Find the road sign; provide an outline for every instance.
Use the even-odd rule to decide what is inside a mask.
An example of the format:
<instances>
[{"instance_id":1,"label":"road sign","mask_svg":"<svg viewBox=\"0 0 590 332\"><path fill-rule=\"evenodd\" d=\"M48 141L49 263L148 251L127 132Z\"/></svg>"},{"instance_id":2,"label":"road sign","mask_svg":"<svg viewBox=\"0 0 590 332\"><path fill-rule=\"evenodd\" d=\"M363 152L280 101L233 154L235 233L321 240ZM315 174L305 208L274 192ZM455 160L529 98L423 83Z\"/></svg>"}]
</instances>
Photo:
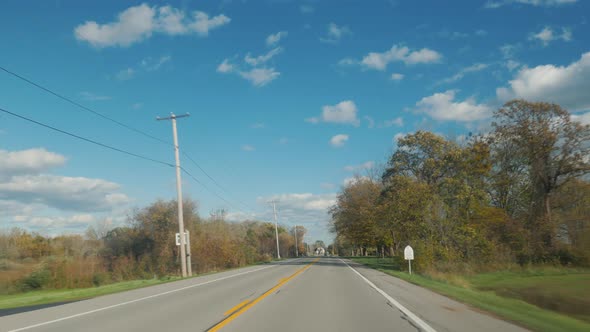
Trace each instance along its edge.
<instances>
[{"instance_id":1,"label":"road sign","mask_svg":"<svg viewBox=\"0 0 590 332\"><path fill-rule=\"evenodd\" d=\"M407 260L414 260L414 252L412 247L408 245L408 246L405 247L404 252L404 259Z\"/></svg>"},{"instance_id":2,"label":"road sign","mask_svg":"<svg viewBox=\"0 0 590 332\"><path fill-rule=\"evenodd\" d=\"M410 276L412 274L411 269L411 261L414 260L414 254L413 250L411 246L407 245L404 250L404 259L408 261L409 267L409 272Z\"/></svg>"},{"instance_id":3,"label":"road sign","mask_svg":"<svg viewBox=\"0 0 590 332\"><path fill-rule=\"evenodd\" d=\"M181 245L180 240L180 233L176 233L176 245L179 246ZM188 244L189 242L189 232L187 231L185 231L185 244Z\"/></svg>"}]
</instances>

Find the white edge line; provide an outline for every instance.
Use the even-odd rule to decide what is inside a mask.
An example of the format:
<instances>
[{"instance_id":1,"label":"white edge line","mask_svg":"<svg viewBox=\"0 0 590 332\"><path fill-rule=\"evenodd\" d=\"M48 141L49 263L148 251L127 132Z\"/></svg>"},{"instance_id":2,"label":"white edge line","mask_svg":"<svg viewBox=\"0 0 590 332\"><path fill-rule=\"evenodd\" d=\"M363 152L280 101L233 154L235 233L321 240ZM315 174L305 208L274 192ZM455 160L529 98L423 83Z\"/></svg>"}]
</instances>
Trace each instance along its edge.
<instances>
[{"instance_id":1,"label":"white edge line","mask_svg":"<svg viewBox=\"0 0 590 332\"><path fill-rule=\"evenodd\" d=\"M378 292L384 297L392 304L396 306L396 307L416 324L420 327L421 330L428 332L436 332L436 331L416 315L406 308L401 304L386 293L369 280L343 260L341 259L339 260L346 265L366 282L370 286Z\"/></svg>"},{"instance_id":2,"label":"white edge line","mask_svg":"<svg viewBox=\"0 0 590 332\"><path fill-rule=\"evenodd\" d=\"M16 329L10 330L7 332L15 332L22 331L46 325L82 316L88 315L93 313L102 311L137 302L149 299L192 288L220 281L242 275L259 271L273 267L283 264L276 264L253 270L239 273L205 282L184 287L144 297L137 299L124 302L109 306L96 309L90 311L84 312L69 316L24 327Z\"/></svg>"}]
</instances>

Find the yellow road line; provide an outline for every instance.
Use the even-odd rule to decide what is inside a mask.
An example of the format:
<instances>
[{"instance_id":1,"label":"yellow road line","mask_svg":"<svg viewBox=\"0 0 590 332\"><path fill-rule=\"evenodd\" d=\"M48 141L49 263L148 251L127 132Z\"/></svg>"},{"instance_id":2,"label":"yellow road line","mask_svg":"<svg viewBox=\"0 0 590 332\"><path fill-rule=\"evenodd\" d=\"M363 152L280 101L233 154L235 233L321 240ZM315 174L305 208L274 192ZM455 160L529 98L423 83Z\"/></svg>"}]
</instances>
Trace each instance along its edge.
<instances>
[{"instance_id":1,"label":"yellow road line","mask_svg":"<svg viewBox=\"0 0 590 332\"><path fill-rule=\"evenodd\" d=\"M286 278L281 279L278 284L273 287L255 299L248 303L244 305L229 316L208 330L210 332L214 332L219 330L248 310L278 289L285 284L310 267L319 260L319 257L309 264L303 267L290 276ZM243 303L240 303L237 307Z\"/></svg>"},{"instance_id":2,"label":"yellow road line","mask_svg":"<svg viewBox=\"0 0 590 332\"><path fill-rule=\"evenodd\" d=\"M248 299L241 302L237 305L233 307L224 313L224 316L227 316L233 313L238 310L251 301L251 300Z\"/></svg>"}]
</instances>

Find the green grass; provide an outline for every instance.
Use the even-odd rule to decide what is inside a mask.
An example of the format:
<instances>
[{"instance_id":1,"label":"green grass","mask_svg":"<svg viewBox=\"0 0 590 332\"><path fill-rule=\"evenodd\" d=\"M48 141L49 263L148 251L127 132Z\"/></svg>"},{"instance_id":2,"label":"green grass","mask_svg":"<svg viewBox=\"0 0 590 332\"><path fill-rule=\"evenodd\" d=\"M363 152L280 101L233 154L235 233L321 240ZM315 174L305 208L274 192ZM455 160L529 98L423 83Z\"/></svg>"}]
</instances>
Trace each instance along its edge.
<instances>
[{"instance_id":1,"label":"green grass","mask_svg":"<svg viewBox=\"0 0 590 332\"><path fill-rule=\"evenodd\" d=\"M407 272L397 270L398 264L390 259L370 258L351 258L355 261L415 284L495 314L505 319L536 331L590 331L590 323L580 320L585 318L590 307L586 305L577 307L584 313L578 315L574 314L565 315L551 310L543 309L526 301L537 302L523 294L530 294L559 295L561 300L570 303L580 299L588 301L587 295L590 290L589 275L588 271L569 271L563 270L547 271L542 269L538 270L513 271L477 274L466 277L454 277L445 276L445 280L438 280L428 277L414 274L410 276Z\"/></svg>"},{"instance_id":2,"label":"green grass","mask_svg":"<svg viewBox=\"0 0 590 332\"><path fill-rule=\"evenodd\" d=\"M169 279L161 279L141 280L127 281L115 283L97 287L76 289L40 290L16 294L0 296L0 309L4 309L60 302L65 302L78 300L135 289L177 280L180 278L174 277Z\"/></svg>"}]
</instances>

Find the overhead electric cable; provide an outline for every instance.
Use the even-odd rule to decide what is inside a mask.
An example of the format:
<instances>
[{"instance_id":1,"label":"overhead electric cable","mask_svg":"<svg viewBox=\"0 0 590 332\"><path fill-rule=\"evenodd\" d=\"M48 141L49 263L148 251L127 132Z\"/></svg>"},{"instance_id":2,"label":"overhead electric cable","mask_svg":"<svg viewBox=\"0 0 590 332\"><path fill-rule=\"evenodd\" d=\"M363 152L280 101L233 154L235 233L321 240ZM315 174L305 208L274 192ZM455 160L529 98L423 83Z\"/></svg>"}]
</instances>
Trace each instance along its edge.
<instances>
[{"instance_id":1,"label":"overhead electric cable","mask_svg":"<svg viewBox=\"0 0 590 332\"><path fill-rule=\"evenodd\" d=\"M0 107L0 112L2 112L38 125L69 136L112 150L148 161L172 167L175 165L131 152L115 147L106 144L87 138L77 135L41 122L32 119L4 109Z\"/></svg>"}]
</instances>

